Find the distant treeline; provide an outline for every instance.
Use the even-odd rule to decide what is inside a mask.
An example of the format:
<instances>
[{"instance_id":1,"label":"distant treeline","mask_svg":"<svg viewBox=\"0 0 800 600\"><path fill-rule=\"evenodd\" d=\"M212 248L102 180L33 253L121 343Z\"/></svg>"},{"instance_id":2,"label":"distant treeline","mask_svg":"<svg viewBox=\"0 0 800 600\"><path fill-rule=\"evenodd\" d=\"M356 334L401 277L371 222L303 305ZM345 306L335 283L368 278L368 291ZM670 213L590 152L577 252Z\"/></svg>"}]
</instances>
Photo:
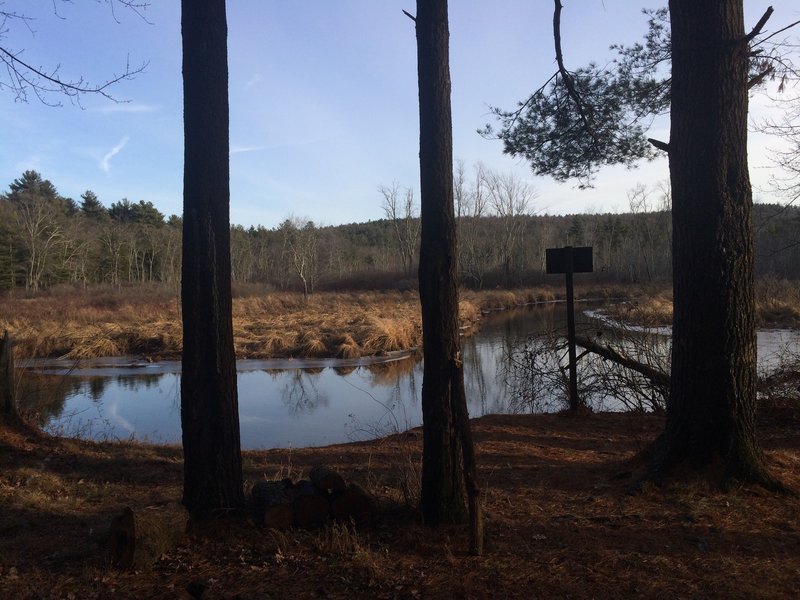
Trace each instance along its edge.
<instances>
[{"instance_id":1,"label":"distant treeline","mask_svg":"<svg viewBox=\"0 0 800 600\"><path fill-rule=\"evenodd\" d=\"M105 207L91 191L84 192L79 202L58 195L55 186L34 171L26 171L0 199L0 289L36 292L57 285L120 285L144 282L180 283L181 217L166 217L150 202L121 200ZM668 210L562 216L533 216L514 210L503 211L501 204L481 211L477 216L468 202L458 204L459 218L459 260L463 284L476 288L533 285L546 281L544 273L545 248L567 246L594 246L594 281L635 282L643 283L671 278L671 217ZM336 226L318 226L312 222L289 217L276 228L234 226L231 230L232 268L234 283L259 284L277 290L300 290L397 287L414 287L419 223L408 203L406 211L389 211L392 190L384 190L386 212L397 218ZM757 276L800 279L800 208L773 204L756 204L754 214ZM700 270L703 256L696 261Z\"/></svg>"}]
</instances>

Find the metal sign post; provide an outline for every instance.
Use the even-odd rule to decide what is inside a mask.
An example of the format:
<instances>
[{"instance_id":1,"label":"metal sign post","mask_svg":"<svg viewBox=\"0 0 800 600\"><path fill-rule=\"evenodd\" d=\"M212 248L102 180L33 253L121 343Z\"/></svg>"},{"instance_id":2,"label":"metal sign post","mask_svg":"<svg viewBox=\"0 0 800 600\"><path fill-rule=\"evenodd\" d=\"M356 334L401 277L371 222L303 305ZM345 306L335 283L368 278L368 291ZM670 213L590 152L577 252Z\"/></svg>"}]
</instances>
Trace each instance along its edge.
<instances>
[{"instance_id":1,"label":"metal sign post","mask_svg":"<svg viewBox=\"0 0 800 600\"><path fill-rule=\"evenodd\" d=\"M546 249L546 274L565 273L566 282L569 367L569 392L570 410L575 411L580 407L577 386L577 358L575 337L574 298L573 273L588 272L593 272L593 262L592 247L575 247L568 246L563 248Z\"/></svg>"}]
</instances>

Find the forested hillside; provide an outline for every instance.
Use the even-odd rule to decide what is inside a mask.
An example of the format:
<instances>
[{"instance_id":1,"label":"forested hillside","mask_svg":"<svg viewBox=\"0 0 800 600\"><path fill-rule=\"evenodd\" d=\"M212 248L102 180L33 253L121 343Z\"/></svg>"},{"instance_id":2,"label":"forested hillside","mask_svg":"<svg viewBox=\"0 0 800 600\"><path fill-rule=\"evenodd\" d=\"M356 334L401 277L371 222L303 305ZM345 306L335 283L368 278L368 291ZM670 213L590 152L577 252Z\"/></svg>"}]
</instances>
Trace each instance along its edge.
<instances>
[{"instance_id":1,"label":"forested hillside","mask_svg":"<svg viewBox=\"0 0 800 600\"><path fill-rule=\"evenodd\" d=\"M78 201L60 196L55 185L34 171L25 171L0 199L0 289L32 293L60 284L87 286L94 284L121 285L142 282L160 282L177 286L180 274L182 220L177 216L165 217L150 201L121 199L106 206L89 190ZM474 288L536 284L544 280L544 251L547 247L593 245L596 280L641 283L671 277L671 217L668 210L650 210L646 202L631 202L632 212L557 216L527 214L528 204L487 202L477 211L474 192L457 194L460 265L463 283ZM232 262L234 283L257 283L279 290L301 290L390 287L415 286L418 221L411 210L394 212L396 218L336 226L324 226L296 218L288 218L276 228L233 226L232 231ZM756 275L794 279L800 277L800 207L758 203L755 207Z\"/></svg>"}]
</instances>

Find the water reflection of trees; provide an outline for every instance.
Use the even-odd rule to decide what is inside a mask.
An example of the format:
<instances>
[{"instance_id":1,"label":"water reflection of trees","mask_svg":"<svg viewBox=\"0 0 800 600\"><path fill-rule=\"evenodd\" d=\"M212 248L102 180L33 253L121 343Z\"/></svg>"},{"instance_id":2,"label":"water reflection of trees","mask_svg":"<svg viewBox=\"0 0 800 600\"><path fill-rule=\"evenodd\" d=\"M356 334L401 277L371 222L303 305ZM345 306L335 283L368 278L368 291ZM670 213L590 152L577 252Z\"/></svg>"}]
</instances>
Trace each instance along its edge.
<instances>
[{"instance_id":1,"label":"water reflection of trees","mask_svg":"<svg viewBox=\"0 0 800 600\"><path fill-rule=\"evenodd\" d=\"M78 378L68 375L41 375L28 371L20 370L18 380L18 394L20 408L28 419L40 427L44 427L51 420L62 416L67 399L79 395L86 395L93 401L99 401L103 394L109 382L109 378L104 377Z\"/></svg>"},{"instance_id":2,"label":"water reflection of trees","mask_svg":"<svg viewBox=\"0 0 800 600\"><path fill-rule=\"evenodd\" d=\"M325 369L297 369L285 373L289 375L287 383L281 388L281 398L282 402L292 416L299 416L304 413L310 413L320 407L328 406L330 399L328 394L320 389L319 385L320 379L319 375Z\"/></svg>"},{"instance_id":3,"label":"water reflection of trees","mask_svg":"<svg viewBox=\"0 0 800 600\"><path fill-rule=\"evenodd\" d=\"M565 331L561 328L532 335L521 345L506 348L501 374L510 392L510 408L516 412L543 412L563 409L568 406L568 346ZM636 371L583 349L578 346L578 394L584 404L596 410L662 411L665 407L667 389ZM577 337L585 336L597 344L610 347L618 355L662 373L669 373L671 338L658 332L619 326L603 327L596 323L584 323Z\"/></svg>"},{"instance_id":4,"label":"water reflection of trees","mask_svg":"<svg viewBox=\"0 0 800 600\"><path fill-rule=\"evenodd\" d=\"M106 389L110 378L100 377L90 377L86 383L87 391L90 398L96 402L100 400Z\"/></svg>"},{"instance_id":5,"label":"water reflection of trees","mask_svg":"<svg viewBox=\"0 0 800 600\"><path fill-rule=\"evenodd\" d=\"M114 378L117 384L122 388L126 390L133 391L148 390L159 386L160 382L164 375L162 374L150 374L138 373L134 375L121 375Z\"/></svg>"},{"instance_id":6,"label":"water reflection of trees","mask_svg":"<svg viewBox=\"0 0 800 600\"><path fill-rule=\"evenodd\" d=\"M18 375L18 393L20 409L30 421L40 427L45 427L49 422L64 417L65 403L72 397L83 396L95 403L100 402L110 386L116 385L128 391L137 392L158 387L164 374L147 374L125 375L113 377L103 376L79 377L72 374L57 375L53 374L42 375L28 370L19 370Z\"/></svg>"},{"instance_id":7,"label":"water reflection of trees","mask_svg":"<svg viewBox=\"0 0 800 600\"><path fill-rule=\"evenodd\" d=\"M356 371L360 367L350 365L352 366L347 366L333 367L333 371L340 377L344 377Z\"/></svg>"},{"instance_id":8,"label":"water reflection of trees","mask_svg":"<svg viewBox=\"0 0 800 600\"><path fill-rule=\"evenodd\" d=\"M26 418L40 427L44 426L49 420L62 414L66 398L80 391L81 382L69 377L40 375L25 371L19 371L19 376L17 384L18 401L20 409Z\"/></svg>"},{"instance_id":9,"label":"water reflection of trees","mask_svg":"<svg viewBox=\"0 0 800 600\"><path fill-rule=\"evenodd\" d=\"M474 415L480 414L501 413L520 409L514 405L513 397L519 392L509 382L507 376L509 357L513 356L529 337L537 333L554 329L558 323L564 320L563 305L546 305L518 309L501 313L491 314L484 318L480 336L467 337L462 340L462 348L465 366L464 370L466 391L470 413Z\"/></svg>"},{"instance_id":10,"label":"water reflection of trees","mask_svg":"<svg viewBox=\"0 0 800 600\"><path fill-rule=\"evenodd\" d=\"M371 375L372 385L377 386L394 386L406 375L413 377L415 368L419 361L419 357L409 356L402 359L366 365L365 368Z\"/></svg>"}]
</instances>

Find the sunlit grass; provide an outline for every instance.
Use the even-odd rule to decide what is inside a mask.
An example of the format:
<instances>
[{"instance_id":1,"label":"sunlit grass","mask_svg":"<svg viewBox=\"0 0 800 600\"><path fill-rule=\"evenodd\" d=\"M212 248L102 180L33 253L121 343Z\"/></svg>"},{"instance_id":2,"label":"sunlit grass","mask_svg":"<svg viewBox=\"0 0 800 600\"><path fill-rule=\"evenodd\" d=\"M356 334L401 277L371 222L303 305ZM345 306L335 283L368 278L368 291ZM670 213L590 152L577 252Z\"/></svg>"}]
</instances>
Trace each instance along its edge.
<instances>
[{"instance_id":1,"label":"sunlit grass","mask_svg":"<svg viewBox=\"0 0 800 600\"><path fill-rule=\"evenodd\" d=\"M315 292L307 300L299 293L263 293L235 298L233 302L233 326L237 358L304 357L324 357L354 358L419 348L423 342L418 293L411 291ZM7 329L15 342L17 357L63 357L73 359L114 356L139 355L160 359L180 357L182 331L179 301L170 288L143 287L117 290L109 288L92 289L25 299L7 297L0 300L0 331ZM558 285L516 290L463 290L460 295L460 324L466 332L479 323L482 313L561 299L564 293ZM580 297L606 299L634 296L636 301L616 305L619 316L629 321L654 325L670 323L672 314L671 290L647 289L605 285L580 287ZM756 292L760 324L800 324L800 290L796 283L775 279L759 282Z\"/></svg>"}]
</instances>

